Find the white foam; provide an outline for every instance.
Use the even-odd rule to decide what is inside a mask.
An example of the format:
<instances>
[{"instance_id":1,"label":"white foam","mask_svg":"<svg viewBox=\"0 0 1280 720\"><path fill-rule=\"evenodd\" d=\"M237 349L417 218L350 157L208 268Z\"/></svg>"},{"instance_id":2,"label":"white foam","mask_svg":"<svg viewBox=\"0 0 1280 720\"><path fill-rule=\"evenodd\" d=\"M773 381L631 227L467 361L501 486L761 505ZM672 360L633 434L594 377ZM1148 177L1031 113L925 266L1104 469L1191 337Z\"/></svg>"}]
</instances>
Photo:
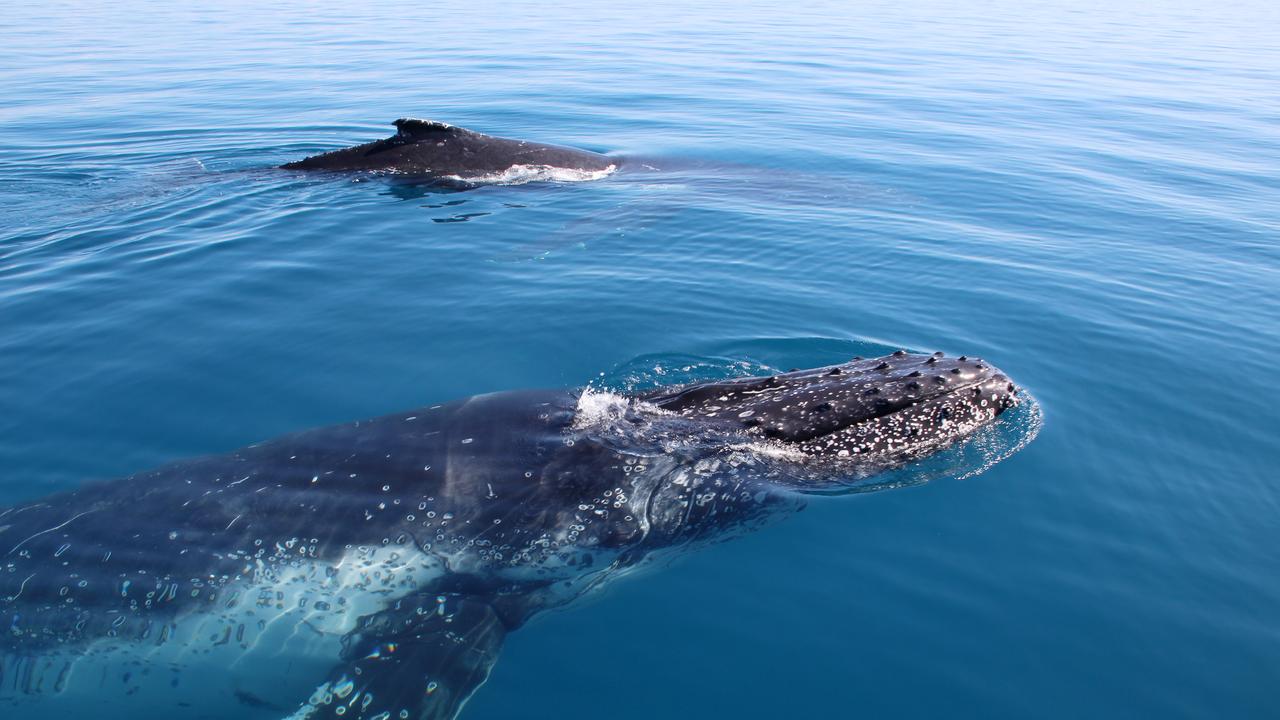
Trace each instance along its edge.
<instances>
[{"instance_id":1,"label":"white foam","mask_svg":"<svg viewBox=\"0 0 1280 720\"><path fill-rule=\"evenodd\" d=\"M631 406L632 400L624 396L604 390L597 390L589 387L584 389L578 400L573 425L576 430L606 426L621 420Z\"/></svg>"},{"instance_id":2,"label":"white foam","mask_svg":"<svg viewBox=\"0 0 1280 720\"><path fill-rule=\"evenodd\" d=\"M474 176L448 175L442 179L460 182L478 184L516 185L540 181L565 182L581 182L601 179L616 171L616 164L601 170L586 170L574 168L555 167L546 165L523 165L517 164L499 172Z\"/></svg>"},{"instance_id":3,"label":"white foam","mask_svg":"<svg viewBox=\"0 0 1280 720\"><path fill-rule=\"evenodd\" d=\"M976 465L965 473L955 476L961 480L971 478L982 474L999 463L1019 452L1037 437L1043 426L1043 413L1039 403L1025 393L1017 402L1020 419L1005 418L1006 422L1010 421L1017 422L1020 433L1011 443L1001 435L1002 428L999 422L982 429L983 436L973 436L967 442L978 457ZM1006 415L1012 415L1008 410Z\"/></svg>"}]
</instances>

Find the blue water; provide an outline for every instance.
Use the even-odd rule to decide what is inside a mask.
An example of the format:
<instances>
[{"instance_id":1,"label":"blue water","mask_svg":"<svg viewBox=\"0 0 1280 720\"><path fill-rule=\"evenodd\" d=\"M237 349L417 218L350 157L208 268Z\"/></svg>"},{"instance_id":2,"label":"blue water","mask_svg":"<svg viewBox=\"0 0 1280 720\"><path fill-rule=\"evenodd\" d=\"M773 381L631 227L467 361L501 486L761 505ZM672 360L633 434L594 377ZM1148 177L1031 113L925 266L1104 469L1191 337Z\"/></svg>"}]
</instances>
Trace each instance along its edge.
<instances>
[{"instance_id":1,"label":"blue water","mask_svg":"<svg viewBox=\"0 0 1280 720\"><path fill-rule=\"evenodd\" d=\"M707 367L811 365L898 347L982 355L1038 397L1046 424L1031 446L977 478L814 502L790 521L618 583L592 601L539 619L515 635L464 718L1091 717L1276 718L1280 675L1280 391L1280 12L1269 2L833 3L429 4L377 3L7 3L0 50L0 505L305 428L492 390L568 386L689 357ZM593 183L502 186L451 194L381 179L307 177L270 169L289 159L390 135L393 118L425 116L491 133L601 150L658 167Z\"/></svg>"}]
</instances>

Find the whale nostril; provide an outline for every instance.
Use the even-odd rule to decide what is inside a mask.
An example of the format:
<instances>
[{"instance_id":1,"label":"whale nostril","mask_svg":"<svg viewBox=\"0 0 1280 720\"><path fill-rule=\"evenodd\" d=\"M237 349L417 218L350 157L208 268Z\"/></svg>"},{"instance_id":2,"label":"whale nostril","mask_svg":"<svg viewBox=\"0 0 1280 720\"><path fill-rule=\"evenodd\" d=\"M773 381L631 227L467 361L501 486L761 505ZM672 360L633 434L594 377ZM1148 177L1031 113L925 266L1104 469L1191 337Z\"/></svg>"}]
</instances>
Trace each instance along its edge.
<instances>
[{"instance_id":1,"label":"whale nostril","mask_svg":"<svg viewBox=\"0 0 1280 720\"><path fill-rule=\"evenodd\" d=\"M921 372L917 370L912 372L908 374L908 377L919 377L923 376Z\"/></svg>"},{"instance_id":2,"label":"whale nostril","mask_svg":"<svg viewBox=\"0 0 1280 720\"><path fill-rule=\"evenodd\" d=\"M876 366L875 370L885 370L890 368L890 364L887 362L882 362Z\"/></svg>"},{"instance_id":3,"label":"whale nostril","mask_svg":"<svg viewBox=\"0 0 1280 720\"><path fill-rule=\"evenodd\" d=\"M833 376L842 374L842 369L838 368L832 368L826 375Z\"/></svg>"},{"instance_id":4,"label":"whale nostril","mask_svg":"<svg viewBox=\"0 0 1280 720\"><path fill-rule=\"evenodd\" d=\"M857 361L861 361L865 359L863 356L857 355L852 358L852 361L856 362Z\"/></svg>"},{"instance_id":5,"label":"whale nostril","mask_svg":"<svg viewBox=\"0 0 1280 720\"><path fill-rule=\"evenodd\" d=\"M938 359L936 356L932 356L926 360L925 363L928 364L933 364L937 363Z\"/></svg>"},{"instance_id":6,"label":"whale nostril","mask_svg":"<svg viewBox=\"0 0 1280 720\"><path fill-rule=\"evenodd\" d=\"M905 357L907 354L905 350L900 349L893 352L892 355L895 357Z\"/></svg>"},{"instance_id":7,"label":"whale nostril","mask_svg":"<svg viewBox=\"0 0 1280 720\"><path fill-rule=\"evenodd\" d=\"M975 368L980 370L985 369L986 369L986 366L980 363L979 363L975 365Z\"/></svg>"},{"instance_id":8,"label":"whale nostril","mask_svg":"<svg viewBox=\"0 0 1280 720\"><path fill-rule=\"evenodd\" d=\"M958 359L960 362L967 361L968 357L964 355L960 355Z\"/></svg>"},{"instance_id":9,"label":"whale nostril","mask_svg":"<svg viewBox=\"0 0 1280 720\"><path fill-rule=\"evenodd\" d=\"M932 357L936 358L940 358L944 357L944 353L940 351L937 351L932 354Z\"/></svg>"},{"instance_id":10,"label":"whale nostril","mask_svg":"<svg viewBox=\"0 0 1280 720\"><path fill-rule=\"evenodd\" d=\"M943 376L939 375L940 376L934 376L934 380L936 383L943 384L949 381Z\"/></svg>"},{"instance_id":11,"label":"whale nostril","mask_svg":"<svg viewBox=\"0 0 1280 720\"><path fill-rule=\"evenodd\" d=\"M957 367L958 368L952 368L951 373L954 374L961 374L961 369Z\"/></svg>"}]
</instances>

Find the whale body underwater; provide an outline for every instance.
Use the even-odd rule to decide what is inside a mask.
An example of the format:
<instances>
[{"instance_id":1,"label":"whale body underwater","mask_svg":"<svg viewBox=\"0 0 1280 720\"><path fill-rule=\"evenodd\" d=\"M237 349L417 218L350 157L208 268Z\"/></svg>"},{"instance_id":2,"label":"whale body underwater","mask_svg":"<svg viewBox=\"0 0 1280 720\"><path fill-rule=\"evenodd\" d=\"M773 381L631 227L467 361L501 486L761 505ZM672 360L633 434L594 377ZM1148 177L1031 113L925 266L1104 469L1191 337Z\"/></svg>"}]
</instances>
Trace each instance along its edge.
<instances>
[{"instance_id":1,"label":"whale body underwater","mask_svg":"<svg viewBox=\"0 0 1280 720\"><path fill-rule=\"evenodd\" d=\"M0 714L8 718L116 717L418 720L454 718L487 677L507 636L540 612L566 604L649 560L751 530L854 478L871 477L955 445L1022 401L1022 391L1000 371L978 359L899 353L801 371L667 387L626 395L586 390L528 390L492 393L368 420L291 434L223 455L187 461L0 510L0 665Z\"/></svg>"},{"instance_id":2,"label":"whale body underwater","mask_svg":"<svg viewBox=\"0 0 1280 720\"><path fill-rule=\"evenodd\" d=\"M422 180L450 181L465 184L526 182L532 180L582 181L604 177L616 169L617 161L605 155L581 149L492 136L440 122L402 117L394 122L397 133L389 138L325 153L282 165L282 169L340 172L379 172L407 176Z\"/></svg>"}]
</instances>

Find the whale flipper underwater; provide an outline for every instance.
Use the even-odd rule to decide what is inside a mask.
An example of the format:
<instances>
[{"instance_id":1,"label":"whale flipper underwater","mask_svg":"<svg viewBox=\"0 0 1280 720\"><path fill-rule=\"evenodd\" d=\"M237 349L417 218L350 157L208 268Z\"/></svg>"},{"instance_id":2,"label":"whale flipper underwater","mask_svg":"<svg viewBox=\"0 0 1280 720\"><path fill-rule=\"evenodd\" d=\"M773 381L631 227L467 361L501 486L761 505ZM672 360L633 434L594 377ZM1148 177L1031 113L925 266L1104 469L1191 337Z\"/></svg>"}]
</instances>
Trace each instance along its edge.
<instances>
[{"instance_id":1,"label":"whale flipper underwater","mask_svg":"<svg viewBox=\"0 0 1280 720\"><path fill-rule=\"evenodd\" d=\"M921 459L974 433L1021 400L1016 385L982 361L900 353L816 369L663 388L627 396L591 391L514 391L489 394L369 420L292 434L223 455L188 461L0 510L0 615L9 626L0 636L0 708L7 717L110 717L432 720L452 719L487 677L507 635L543 610L560 606L653 557L741 533L801 507L805 497Z\"/></svg>"},{"instance_id":2,"label":"whale flipper underwater","mask_svg":"<svg viewBox=\"0 0 1280 720\"><path fill-rule=\"evenodd\" d=\"M436 121L404 118L395 121L398 132L390 138L325 153L282 165L283 169L334 171L366 171L387 172L431 180L448 180L466 183L527 181L531 179L588 180L603 177L616 169L616 161L608 156L586 150L491 136Z\"/></svg>"}]
</instances>

